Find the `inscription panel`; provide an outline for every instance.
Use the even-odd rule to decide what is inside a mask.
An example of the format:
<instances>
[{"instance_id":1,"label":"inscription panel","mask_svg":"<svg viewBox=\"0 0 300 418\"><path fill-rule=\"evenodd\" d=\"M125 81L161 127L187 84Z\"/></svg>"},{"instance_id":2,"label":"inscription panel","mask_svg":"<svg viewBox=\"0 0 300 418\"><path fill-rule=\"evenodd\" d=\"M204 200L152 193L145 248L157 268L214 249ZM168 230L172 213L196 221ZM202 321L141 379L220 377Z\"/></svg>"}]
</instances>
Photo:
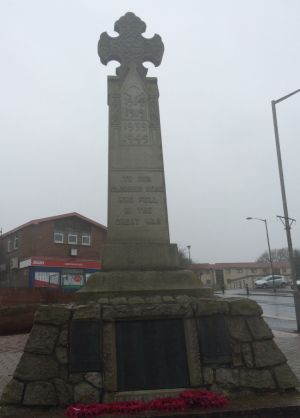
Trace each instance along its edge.
<instances>
[{"instance_id":1,"label":"inscription panel","mask_svg":"<svg viewBox=\"0 0 300 418\"><path fill-rule=\"evenodd\" d=\"M133 146L150 145L149 121L148 110L148 99L147 95L143 90L140 80L131 76L126 80L121 99L121 115L122 125L120 139L120 145L127 146Z\"/></svg>"},{"instance_id":2,"label":"inscription panel","mask_svg":"<svg viewBox=\"0 0 300 418\"><path fill-rule=\"evenodd\" d=\"M120 145L137 145L135 146L142 145L150 145L149 125L147 121L122 121L122 132L120 138Z\"/></svg>"},{"instance_id":3,"label":"inscription panel","mask_svg":"<svg viewBox=\"0 0 300 418\"><path fill-rule=\"evenodd\" d=\"M110 234L115 232L116 236L120 239L124 234L130 240L142 241L151 239L156 240L168 240L168 231L164 182L163 173L159 172L143 171L115 171L111 173L110 191L110 202L111 208L109 220L109 228Z\"/></svg>"}]
</instances>

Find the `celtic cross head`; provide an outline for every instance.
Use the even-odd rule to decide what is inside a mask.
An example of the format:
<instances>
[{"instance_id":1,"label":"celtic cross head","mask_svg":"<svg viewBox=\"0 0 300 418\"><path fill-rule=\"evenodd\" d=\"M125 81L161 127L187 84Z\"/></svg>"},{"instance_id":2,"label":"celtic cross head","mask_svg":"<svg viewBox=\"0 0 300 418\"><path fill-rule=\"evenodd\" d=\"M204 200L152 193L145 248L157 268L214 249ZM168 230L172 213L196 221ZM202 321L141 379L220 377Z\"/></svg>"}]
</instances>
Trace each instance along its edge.
<instances>
[{"instance_id":1,"label":"celtic cross head","mask_svg":"<svg viewBox=\"0 0 300 418\"><path fill-rule=\"evenodd\" d=\"M130 68L135 67L141 76L146 76L148 70L143 66L143 62L150 61L156 66L160 65L164 50L164 46L160 36L156 34L150 39L147 39L142 36L146 29L146 24L138 17L134 13L128 12L115 23L114 29L120 35L116 37L111 37L105 32L102 33L98 44L98 54L102 63L105 65L110 61L114 60L119 62L120 66L116 70L117 76L124 76Z\"/></svg>"}]
</instances>

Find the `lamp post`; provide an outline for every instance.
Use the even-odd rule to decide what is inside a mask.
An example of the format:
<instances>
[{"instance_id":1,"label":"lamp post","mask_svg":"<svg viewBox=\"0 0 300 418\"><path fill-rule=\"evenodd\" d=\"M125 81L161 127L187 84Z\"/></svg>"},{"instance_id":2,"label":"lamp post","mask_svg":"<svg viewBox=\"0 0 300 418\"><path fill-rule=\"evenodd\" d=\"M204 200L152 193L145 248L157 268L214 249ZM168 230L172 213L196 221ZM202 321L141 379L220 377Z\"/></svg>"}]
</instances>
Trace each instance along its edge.
<instances>
[{"instance_id":1,"label":"lamp post","mask_svg":"<svg viewBox=\"0 0 300 418\"><path fill-rule=\"evenodd\" d=\"M273 121L278 165L280 182L284 217L283 216L286 233L288 247L289 259L293 284L293 292L297 325L297 331L300 332L300 296L299 292L297 288L297 284L295 266L294 258L292 241L291 236L291 225L290 221L294 221L288 216L288 211L284 180L280 146L279 137L276 109L276 104L277 104L300 92L300 89L297 89L289 94L271 102L272 108Z\"/></svg>"},{"instance_id":2,"label":"lamp post","mask_svg":"<svg viewBox=\"0 0 300 418\"><path fill-rule=\"evenodd\" d=\"M265 219L251 217L247 217L246 220L256 220L261 221L265 223L265 227L267 240L269 256L269 260L271 269L271 273L273 281L273 291L276 292L274 276L273 263L271 252L269 236L267 222L267 220Z\"/></svg>"},{"instance_id":3,"label":"lamp post","mask_svg":"<svg viewBox=\"0 0 300 418\"><path fill-rule=\"evenodd\" d=\"M187 245L188 253L189 261L190 266L191 264L191 260L190 253L191 245Z\"/></svg>"}]
</instances>

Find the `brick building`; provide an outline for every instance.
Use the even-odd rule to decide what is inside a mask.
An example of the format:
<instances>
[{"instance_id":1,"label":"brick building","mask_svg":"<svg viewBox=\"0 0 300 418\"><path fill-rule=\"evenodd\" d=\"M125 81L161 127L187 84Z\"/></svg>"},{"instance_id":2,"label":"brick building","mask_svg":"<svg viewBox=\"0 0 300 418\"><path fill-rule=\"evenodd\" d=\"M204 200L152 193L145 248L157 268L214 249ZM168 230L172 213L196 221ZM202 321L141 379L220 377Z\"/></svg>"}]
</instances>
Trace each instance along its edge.
<instances>
[{"instance_id":1,"label":"brick building","mask_svg":"<svg viewBox=\"0 0 300 418\"><path fill-rule=\"evenodd\" d=\"M51 287L78 288L85 283L90 274L101 269L101 258L102 250L106 237L107 228L100 224L75 212L56 216L33 220L14 229L0 236L0 287Z\"/></svg>"},{"instance_id":2,"label":"brick building","mask_svg":"<svg viewBox=\"0 0 300 418\"><path fill-rule=\"evenodd\" d=\"M223 286L227 289L245 288L247 284L250 289L254 287L255 280L261 277L266 276L271 274L270 263L248 262L239 262L237 263L217 263L213 264L205 263L192 264L191 268L197 275L204 285L218 289L222 288ZM291 275L291 271L289 262L283 261L281 262L273 262L273 266L274 274L281 274L288 277Z\"/></svg>"}]
</instances>

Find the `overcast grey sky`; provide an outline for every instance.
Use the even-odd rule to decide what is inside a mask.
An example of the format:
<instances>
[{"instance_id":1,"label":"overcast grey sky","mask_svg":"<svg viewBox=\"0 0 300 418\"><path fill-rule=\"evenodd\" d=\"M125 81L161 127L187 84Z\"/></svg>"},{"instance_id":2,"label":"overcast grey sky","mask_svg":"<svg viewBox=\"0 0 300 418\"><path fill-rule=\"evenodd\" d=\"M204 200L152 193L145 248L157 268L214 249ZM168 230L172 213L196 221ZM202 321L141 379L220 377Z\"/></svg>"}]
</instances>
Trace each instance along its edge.
<instances>
[{"instance_id":1,"label":"overcast grey sky","mask_svg":"<svg viewBox=\"0 0 300 418\"><path fill-rule=\"evenodd\" d=\"M161 67L151 67L147 75L158 77L160 93L160 110L171 240L183 247L190 244L193 260L200 262L221 262L252 261L266 249L266 238L263 223L244 220L247 216L267 218L272 248L286 247L285 230L276 215L283 215L270 102L300 87L300 2L296 0L108 0L0 0L0 118L1 158L0 170L1 186L0 223L4 232L32 219L76 211L106 225L107 192L108 112L106 101L107 75L114 74L115 64L101 65L97 53L98 37L104 30L113 35L114 22L128 11L133 12L147 23L147 38L159 33L166 47ZM300 141L300 94L278 105L278 117L289 210L289 215L299 221L292 229L294 246L300 248Z\"/></svg>"}]
</instances>

